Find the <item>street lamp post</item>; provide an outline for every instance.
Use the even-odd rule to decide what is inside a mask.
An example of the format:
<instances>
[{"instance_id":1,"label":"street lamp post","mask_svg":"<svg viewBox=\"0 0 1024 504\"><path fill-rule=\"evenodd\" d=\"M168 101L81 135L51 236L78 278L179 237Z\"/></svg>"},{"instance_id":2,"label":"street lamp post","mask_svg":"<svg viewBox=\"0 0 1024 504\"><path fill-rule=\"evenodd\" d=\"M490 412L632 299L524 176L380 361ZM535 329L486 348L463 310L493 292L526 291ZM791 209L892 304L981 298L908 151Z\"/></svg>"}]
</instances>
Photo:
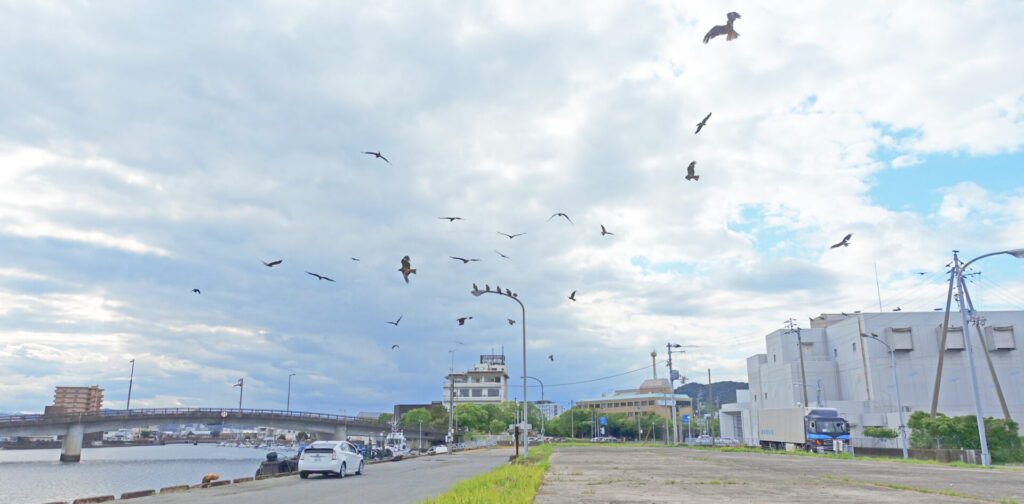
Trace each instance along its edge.
<instances>
[{"instance_id":1,"label":"street lamp post","mask_svg":"<svg viewBox=\"0 0 1024 504\"><path fill-rule=\"evenodd\" d=\"M286 412L290 412L290 396L291 382L291 378L296 375L296 373L292 373L288 375L288 391L287 395Z\"/></svg>"},{"instance_id":2,"label":"street lamp post","mask_svg":"<svg viewBox=\"0 0 1024 504\"><path fill-rule=\"evenodd\" d=\"M526 350L526 324L525 307L516 294L508 290L502 292L498 286L495 291L490 290L489 285L485 285L485 290L481 291L474 283L471 293L475 296L479 296L483 294L497 294L513 300L520 305L522 313L521 317L522 337L523 369L523 391L524 395L523 408L523 427L528 421L528 408L526 384L527 377ZM523 436L524 440L524 458L528 458L528 433L524 432Z\"/></svg>"},{"instance_id":3,"label":"street lamp post","mask_svg":"<svg viewBox=\"0 0 1024 504\"><path fill-rule=\"evenodd\" d=\"M964 272L970 264L983 258L995 255L1007 254L1019 259L1024 258L1024 249L1013 249L981 255L968 261L957 269L957 281L958 301L963 323L962 330L964 337L973 389L977 423L982 454L982 466L989 466L991 462L982 412L975 369L969 335L969 329L970 320L976 317L973 309L969 310L965 307L966 289L964 282Z\"/></svg>"},{"instance_id":4,"label":"street lamp post","mask_svg":"<svg viewBox=\"0 0 1024 504\"><path fill-rule=\"evenodd\" d=\"M641 408L637 406L635 416L636 416L637 424L637 443L639 443L641 439L640 438L641 434L640 427L640 418Z\"/></svg>"},{"instance_id":5,"label":"street lamp post","mask_svg":"<svg viewBox=\"0 0 1024 504\"><path fill-rule=\"evenodd\" d=\"M672 428L673 430L672 439L675 444L679 444L678 435L678 425L675 393L674 392L674 371L672 367L672 349L682 347L682 345L678 344L667 343L668 359L669 374L671 402L670 409L670 414L672 417ZM685 352L684 350L680 350L678 351Z\"/></svg>"},{"instance_id":6,"label":"street lamp post","mask_svg":"<svg viewBox=\"0 0 1024 504\"><path fill-rule=\"evenodd\" d=\"M538 381L541 387L541 391L542 395L541 402L542 404L544 401L544 387L543 383L540 379L530 376L525 377L531 379ZM545 424L546 414L541 410L542 418L542 437L546 433L545 428Z\"/></svg>"},{"instance_id":7,"label":"street lamp post","mask_svg":"<svg viewBox=\"0 0 1024 504\"><path fill-rule=\"evenodd\" d=\"M131 369L129 386L128 393L126 408L126 414L130 409L130 405L132 386L133 382L134 370L135 358L130 360L131 365Z\"/></svg>"},{"instance_id":8,"label":"street lamp post","mask_svg":"<svg viewBox=\"0 0 1024 504\"><path fill-rule=\"evenodd\" d=\"M902 449L902 454L904 459L908 458L908 451L906 435L906 430L903 419L903 412L900 392L898 380L898 374L896 366L895 353L894 349L887 343L879 338L877 334L873 333L869 335L863 334L862 336L869 340L874 340L884 345L888 350L890 354L893 370L894 384L896 391L896 396L899 420L899 432L901 437Z\"/></svg>"},{"instance_id":9,"label":"street lamp post","mask_svg":"<svg viewBox=\"0 0 1024 504\"><path fill-rule=\"evenodd\" d=\"M449 350L451 361L450 365L449 384L449 411L448 442L449 445L454 442L454 413L455 409L454 398L454 354L457 349L451 349ZM449 453L452 453L451 449L449 449Z\"/></svg>"},{"instance_id":10,"label":"street lamp post","mask_svg":"<svg viewBox=\"0 0 1024 504\"><path fill-rule=\"evenodd\" d=\"M243 410L242 409L242 401L244 386L244 378L239 378L238 382L232 386L234 387L238 387L240 388L239 395L239 411Z\"/></svg>"}]
</instances>

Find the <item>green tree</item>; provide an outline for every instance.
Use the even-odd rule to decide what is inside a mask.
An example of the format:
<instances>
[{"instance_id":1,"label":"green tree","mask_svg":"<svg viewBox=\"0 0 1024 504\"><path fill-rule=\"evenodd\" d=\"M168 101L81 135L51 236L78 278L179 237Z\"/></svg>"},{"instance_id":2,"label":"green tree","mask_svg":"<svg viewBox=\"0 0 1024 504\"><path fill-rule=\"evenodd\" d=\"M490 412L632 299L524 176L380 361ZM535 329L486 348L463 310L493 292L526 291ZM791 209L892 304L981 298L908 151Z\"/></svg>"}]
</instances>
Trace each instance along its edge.
<instances>
[{"instance_id":1,"label":"green tree","mask_svg":"<svg viewBox=\"0 0 1024 504\"><path fill-rule=\"evenodd\" d=\"M911 446L919 448L953 448L980 449L980 441L977 428L977 416L971 415L957 417L948 417L940 413L934 418L930 418L929 414L922 411L915 411L906 424L911 428ZM1002 463L1024 461L1024 449L1017 434L1018 426L1017 422L984 417L987 443L994 462Z\"/></svg>"},{"instance_id":2,"label":"green tree","mask_svg":"<svg viewBox=\"0 0 1024 504\"><path fill-rule=\"evenodd\" d=\"M296 440L301 441L303 441L309 438L309 434L308 434L304 431L299 431L296 435Z\"/></svg>"},{"instance_id":3,"label":"green tree","mask_svg":"<svg viewBox=\"0 0 1024 504\"><path fill-rule=\"evenodd\" d=\"M283 441L287 439L285 435L284 434L280 434L277 438L277 440Z\"/></svg>"},{"instance_id":4,"label":"green tree","mask_svg":"<svg viewBox=\"0 0 1024 504\"><path fill-rule=\"evenodd\" d=\"M489 426L488 412L479 405L473 404L459 404L456 408L455 414L460 427L465 426L474 431L485 431Z\"/></svg>"},{"instance_id":5,"label":"green tree","mask_svg":"<svg viewBox=\"0 0 1024 504\"><path fill-rule=\"evenodd\" d=\"M393 418L393 413L383 413L376 419L380 422L391 422Z\"/></svg>"},{"instance_id":6,"label":"green tree","mask_svg":"<svg viewBox=\"0 0 1024 504\"><path fill-rule=\"evenodd\" d=\"M414 426L418 426L420 422L429 426L432 418L430 411L425 408L417 408L407 412L402 416L401 421L402 425Z\"/></svg>"},{"instance_id":7,"label":"green tree","mask_svg":"<svg viewBox=\"0 0 1024 504\"><path fill-rule=\"evenodd\" d=\"M488 431L493 434L504 433L507 431L508 425L509 424L505 423L498 419L494 419L489 422Z\"/></svg>"},{"instance_id":8,"label":"green tree","mask_svg":"<svg viewBox=\"0 0 1024 504\"><path fill-rule=\"evenodd\" d=\"M140 437L143 438L148 438L152 436L152 432L148 430L141 430L140 433Z\"/></svg>"}]
</instances>

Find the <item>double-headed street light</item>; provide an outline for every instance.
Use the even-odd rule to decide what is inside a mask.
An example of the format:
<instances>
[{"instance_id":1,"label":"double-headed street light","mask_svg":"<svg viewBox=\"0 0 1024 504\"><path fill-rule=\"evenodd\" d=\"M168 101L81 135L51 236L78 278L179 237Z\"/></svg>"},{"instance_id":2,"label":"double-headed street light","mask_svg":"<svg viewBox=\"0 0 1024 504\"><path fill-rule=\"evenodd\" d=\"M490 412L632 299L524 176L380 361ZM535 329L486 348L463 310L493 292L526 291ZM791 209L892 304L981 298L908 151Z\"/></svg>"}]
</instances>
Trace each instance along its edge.
<instances>
[{"instance_id":1,"label":"double-headed street light","mask_svg":"<svg viewBox=\"0 0 1024 504\"><path fill-rule=\"evenodd\" d=\"M895 354L894 348L884 341L883 341L876 333L860 335L868 340L873 340L884 345L890 353L894 379L894 386L896 390L896 396L899 420L899 431L901 439L902 449L902 454L904 459L908 458L908 451L906 435L906 427L903 420L903 412L896 365Z\"/></svg>"},{"instance_id":2,"label":"double-headed street light","mask_svg":"<svg viewBox=\"0 0 1024 504\"><path fill-rule=\"evenodd\" d=\"M520 305L522 311L521 322L522 329L523 377L523 391L524 395L523 408L523 422L524 430L528 420L527 384L526 347L526 324L525 307L516 294L509 290L502 292L500 288L496 286L496 290L491 290L489 285L485 285L484 291L479 289L475 283L471 292L474 296L479 296L483 294L497 294L513 300ZM524 458L528 458L528 432L523 432L524 446L524 450L523 454Z\"/></svg>"},{"instance_id":3,"label":"double-headed street light","mask_svg":"<svg viewBox=\"0 0 1024 504\"><path fill-rule=\"evenodd\" d=\"M996 255L1007 254L1019 259L1024 258L1024 248L983 254L969 261L958 267L954 264L957 274L957 285L959 309L961 313L963 325L962 329L967 353L976 409L976 417L982 454L982 466L988 466L991 462L982 413L975 369L969 335L969 322L976 319L976 314L972 308L968 309L965 303L967 289L964 280L964 271L973 263L983 258ZM954 251L955 259L957 251Z\"/></svg>"}]
</instances>

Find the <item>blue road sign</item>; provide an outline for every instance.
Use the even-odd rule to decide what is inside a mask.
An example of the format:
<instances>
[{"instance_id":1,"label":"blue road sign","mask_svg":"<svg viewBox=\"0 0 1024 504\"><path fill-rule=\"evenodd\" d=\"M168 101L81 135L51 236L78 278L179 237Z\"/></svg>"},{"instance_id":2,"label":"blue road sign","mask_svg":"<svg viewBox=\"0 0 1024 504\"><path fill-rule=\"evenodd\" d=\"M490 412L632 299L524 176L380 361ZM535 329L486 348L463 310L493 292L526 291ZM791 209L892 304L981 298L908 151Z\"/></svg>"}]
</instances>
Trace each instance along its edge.
<instances>
[{"instance_id":1,"label":"blue road sign","mask_svg":"<svg viewBox=\"0 0 1024 504\"><path fill-rule=\"evenodd\" d=\"M599 417L599 424L604 425L606 425L607 424L606 417L602 416L603 417Z\"/></svg>"},{"instance_id":2,"label":"blue road sign","mask_svg":"<svg viewBox=\"0 0 1024 504\"><path fill-rule=\"evenodd\" d=\"M689 420L689 416L688 414L684 414L683 416L682 414L682 423L686 424L690 423Z\"/></svg>"}]
</instances>

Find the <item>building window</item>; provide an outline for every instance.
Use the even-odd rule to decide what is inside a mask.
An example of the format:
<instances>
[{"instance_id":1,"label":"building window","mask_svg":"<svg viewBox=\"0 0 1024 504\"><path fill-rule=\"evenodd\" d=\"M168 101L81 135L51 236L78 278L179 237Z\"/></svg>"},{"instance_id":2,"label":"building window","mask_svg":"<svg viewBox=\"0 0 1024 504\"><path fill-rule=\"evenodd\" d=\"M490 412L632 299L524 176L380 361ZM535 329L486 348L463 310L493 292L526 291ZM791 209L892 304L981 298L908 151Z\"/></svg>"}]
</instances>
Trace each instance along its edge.
<instances>
[{"instance_id":1,"label":"building window","mask_svg":"<svg viewBox=\"0 0 1024 504\"><path fill-rule=\"evenodd\" d=\"M856 342L853 342L852 345L852 349L855 353L856 351Z\"/></svg>"},{"instance_id":2,"label":"building window","mask_svg":"<svg viewBox=\"0 0 1024 504\"><path fill-rule=\"evenodd\" d=\"M498 397L498 389L495 389L491 388L493 389L488 389L487 394L488 397Z\"/></svg>"},{"instance_id":3,"label":"building window","mask_svg":"<svg viewBox=\"0 0 1024 504\"><path fill-rule=\"evenodd\" d=\"M773 354L773 363L775 363L777 361L776 356L776 354Z\"/></svg>"},{"instance_id":4,"label":"building window","mask_svg":"<svg viewBox=\"0 0 1024 504\"><path fill-rule=\"evenodd\" d=\"M836 348L833 348L834 358L838 358L838 352Z\"/></svg>"},{"instance_id":5,"label":"building window","mask_svg":"<svg viewBox=\"0 0 1024 504\"><path fill-rule=\"evenodd\" d=\"M479 388L473 388L472 391L472 397L482 397L483 393L483 390Z\"/></svg>"}]
</instances>

